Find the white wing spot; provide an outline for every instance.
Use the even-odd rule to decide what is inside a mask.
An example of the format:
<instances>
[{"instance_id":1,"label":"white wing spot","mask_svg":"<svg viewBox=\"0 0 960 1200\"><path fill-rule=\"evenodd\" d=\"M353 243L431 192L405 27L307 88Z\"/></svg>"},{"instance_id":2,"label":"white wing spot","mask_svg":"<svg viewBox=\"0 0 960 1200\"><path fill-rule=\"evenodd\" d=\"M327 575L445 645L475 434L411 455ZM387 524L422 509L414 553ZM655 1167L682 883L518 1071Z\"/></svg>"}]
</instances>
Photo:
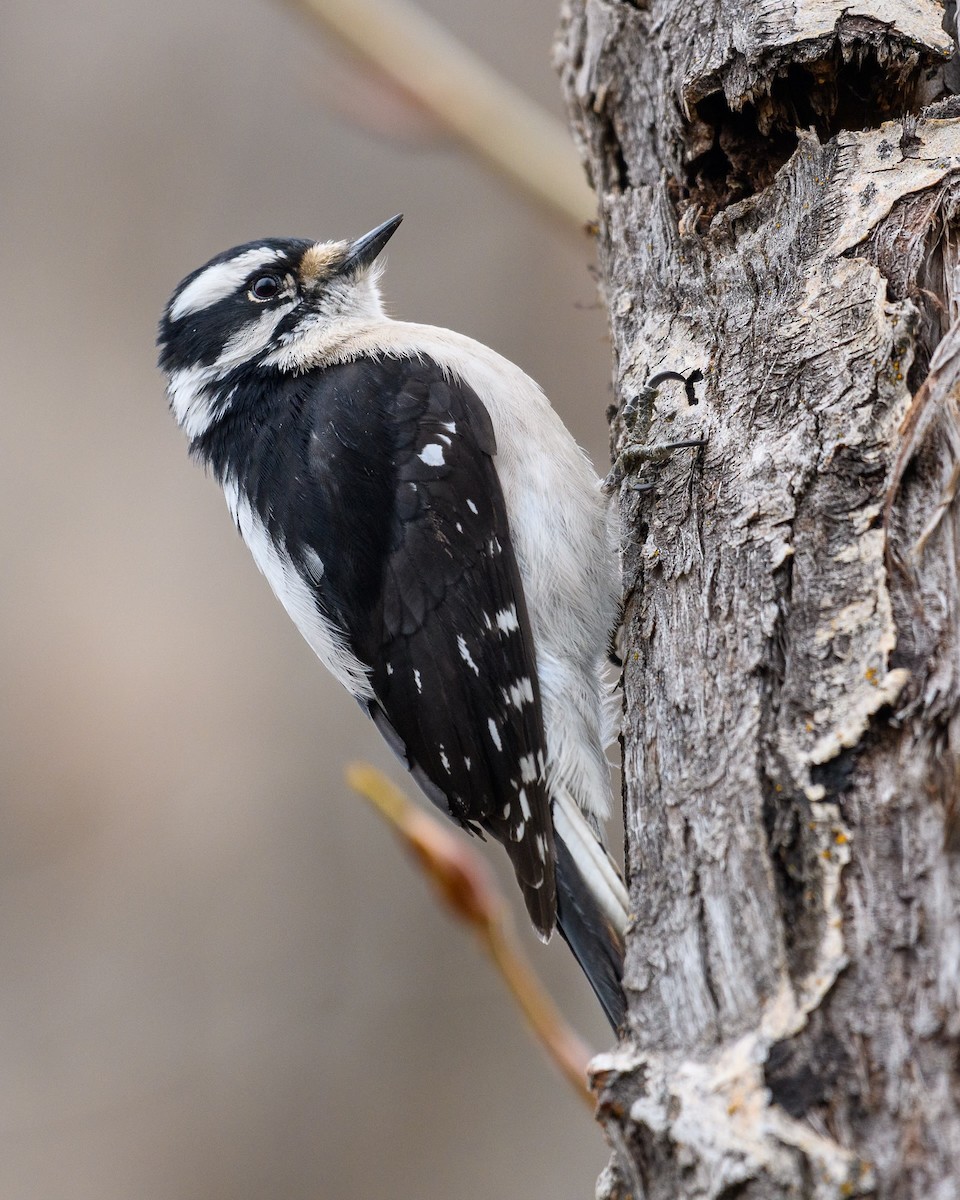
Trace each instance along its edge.
<instances>
[{"instance_id":1,"label":"white wing spot","mask_svg":"<svg viewBox=\"0 0 960 1200\"><path fill-rule=\"evenodd\" d=\"M479 668L472 657L463 636L458 634L457 639L458 647L461 657L478 677L480 673Z\"/></svg>"},{"instance_id":2,"label":"white wing spot","mask_svg":"<svg viewBox=\"0 0 960 1200\"><path fill-rule=\"evenodd\" d=\"M533 702L533 692L530 677L524 677L516 683L502 690L504 701L518 709L522 708L525 704Z\"/></svg>"},{"instance_id":3,"label":"white wing spot","mask_svg":"<svg viewBox=\"0 0 960 1200\"><path fill-rule=\"evenodd\" d=\"M494 556L502 551L502 547L499 541L496 537L490 539L488 545L489 553Z\"/></svg>"},{"instance_id":4,"label":"white wing spot","mask_svg":"<svg viewBox=\"0 0 960 1200\"><path fill-rule=\"evenodd\" d=\"M518 795L521 811L525 820L529 820L531 816L531 812L525 789L521 788L519 791Z\"/></svg>"},{"instance_id":5,"label":"white wing spot","mask_svg":"<svg viewBox=\"0 0 960 1200\"><path fill-rule=\"evenodd\" d=\"M447 430L451 434L456 434L456 424L453 420L449 422L441 422L441 427Z\"/></svg>"},{"instance_id":6,"label":"white wing spot","mask_svg":"<svg viewBox=\"0 0 960 1200\"><path fill-rule=\"evenodd\" d=\"M509 607L497 613L495 619L497 625L501 632L506 633L515 631L519 629L519 625L516 606L511 604Z\"/></svg>"},{"instance_id":7,"label":"white wing spot","mask_svg":"<svg viewBox=\"0 0 960 1200\"><path fill-rule=\"evenodd\" d=\"M394 669L392 665L388 662L386 665L386 673L389 677L394 673Z\"/></svg>"},{"instance_id":8,"label":"white wing spot","mask_svg":"<svg viewBox=\"0 0 960 1200\"><path fill-rule=\"evenodd\" d=\"M546 837L542 834L538 834L536 840L537 847L541 860L545 861L547 856L547 842Z\"/></svg>"},{"instance_id":9,"label":"white wing spot","mask_svg":"<svg viewBox=\"0 0 960 1200\"><path fill-rule=\"evenodd\" d=\"M495 723L493 719L488 719L488 727L492 741L498 751L502 750L502 744L500 736Z\"/></svg>"},{"instance_id":10,"label":"white wing spot","mask_svg":"<svg viewBox=\"0 0 960 1200\"><path fill-rule=\"evenodd\" d=\"M424 447L418 456L426 465L433 466L440 466L444 464L444 460L443 447L436 443L431 443Z\"/></svg>"},{"instance_id":11,"label":"white wing spot","mask_svg":"<svg viewBox=\"0 0 960 1200\"><path fill-rule=\"evenodd\" d=\"M464 763L465 767L468 772L471 770L471 758L465 755L464 759Z\"/></svg>"},{"instance_id":12,"label":"white wing spot","mask_svg":"<svg viewBox=\"0 0 960 1200\"><path fill-rule=\"evenodd\" d=\"M463 528L461 522L456 522L455 527L458 533L463 533Z\"/></svg>"},{"instance_id":13,"label":"white wing spot","mask_svg":"<svg viewBox=\"0 0 960 1200\"><path fill-rule=\"evenodd\" d=\"M466 503L471 512L476 515L478 514L478 509L472 499L467 499Z\"/></svg>"},{"instance_id":14,"label":"white wing spot","mask_svg":"<svg viewBox=\"0 0 960 1200\"><path fill-rule=\"evenodd\" d=\"M451 769L449 760L446 754L444 746L441 744L439 747L439 751L441 762L445 770L449 773Z\"/></svg>"},{"instance_id":15,"label":"white wing spot","mask_svg":"<svg viewBox=\"0 0 960 1200\"><path fill-rule=\"evenodd\" d=\"M414 668L413 673L415 683L418 693L422 693L422 689L421 676L419 670L415 669Z\"/></svg>"},{"instance_id":16,"label":"white wing spot","mask_svg":"<svg viewBox=\"0 0 960 1200\"><path fill-rule=\"evenodd\" d=\"M306 547L303 551L304 566L310 579L315 583L319 583L322 579L324 572L324 564L318 553L311 547Z\"/></svg>"},{"instance_id":17,"label":"white wing spot","mask_svg":"<svg viewBox=\"0 0 960 1200\"><path fill-rule=\"evenodd\" d=\"M535 781L537 777L537 773L533 754L529 754L520 758L520 765L522 778L524 783L529 783Z\"/></svg>"},{"instance_id":18,"label":"white wing spot","mask_svg":"<svg viewBox=\"0 0 960 1200\"><path fill-rule=\"evenodd\" d=\"M525 833L525 822L521 821L516 827L513 833L513 839L518 843L522 841Z\"/></svg>"}]
</instances>

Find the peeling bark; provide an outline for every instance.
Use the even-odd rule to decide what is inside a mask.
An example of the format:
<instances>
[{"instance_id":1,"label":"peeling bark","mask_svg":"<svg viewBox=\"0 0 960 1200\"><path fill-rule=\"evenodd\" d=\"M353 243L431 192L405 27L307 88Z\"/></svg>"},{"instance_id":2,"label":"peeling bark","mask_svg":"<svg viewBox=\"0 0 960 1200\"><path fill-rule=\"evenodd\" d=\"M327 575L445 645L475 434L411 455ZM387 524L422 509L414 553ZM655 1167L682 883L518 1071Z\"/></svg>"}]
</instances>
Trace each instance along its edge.
<instances>
[{"instance_id":1,"label":"peeling bark","mask_svg":"<svg viewBox=\"0 0 960 1200\"><path fill-rule=\"evenodd\" d=\"M615 353L614 449L706 437L707 443L643 465L620 486L626 614L624 765L628 866L636 918L628 950L629 1037L595 1065L600 1117L617 1152L599 1187L603 1197L956 1195L960 1189L960 865L960 514L960 275L959 271L960 106L950 93L957 62L943 7L932 0L676 2L672 0L567 0L557 55L576 136L600 205L600 261ZM642 393L653 373L697 369L704 373L691 404L681 384L665 383L652 403Z\"/></svg>"}]
</instances>

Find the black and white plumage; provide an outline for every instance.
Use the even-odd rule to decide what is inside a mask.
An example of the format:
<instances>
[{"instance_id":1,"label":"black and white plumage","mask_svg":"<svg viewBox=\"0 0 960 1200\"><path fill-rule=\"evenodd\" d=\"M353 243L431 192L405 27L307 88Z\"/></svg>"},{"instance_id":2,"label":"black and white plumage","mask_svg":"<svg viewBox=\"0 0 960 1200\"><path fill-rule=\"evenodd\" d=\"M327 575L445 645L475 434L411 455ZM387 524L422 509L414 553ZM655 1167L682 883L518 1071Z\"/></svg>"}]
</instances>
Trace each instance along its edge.
<instances>
[{"instance_id":1,"label":"black and white plumage","mask_svg":"<svg viewBox=\"0 0 960 1200\"><path fill-rule=\"evenodd\" d=\"M604 507L593 471L533 380L487 347L447 330L393 321L382 312L374 260L400 222L399 216L352 243L270 239L237 247L214 259L180 283L162 318L158 345L171 405L196 457L211 468L257 565L316 654L366 710L430 799L459 824L502 842L512 862L532 921L545 939L558 923L616 1027L625 1015L620 980L628 896L596 832L609 802L603 657L616 611L617 580Z\"/></svg>"}]
</instances>

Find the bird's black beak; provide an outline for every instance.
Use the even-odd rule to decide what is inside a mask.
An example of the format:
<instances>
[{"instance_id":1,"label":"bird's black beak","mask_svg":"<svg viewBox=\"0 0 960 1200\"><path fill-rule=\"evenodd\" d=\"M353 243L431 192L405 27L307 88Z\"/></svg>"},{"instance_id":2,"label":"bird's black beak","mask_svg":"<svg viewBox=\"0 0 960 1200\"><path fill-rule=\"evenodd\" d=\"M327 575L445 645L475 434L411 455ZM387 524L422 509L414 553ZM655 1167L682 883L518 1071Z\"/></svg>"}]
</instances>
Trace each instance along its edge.
<instances>
[{"instance_id":1,"label":"bird's black beak","mask_svg":"<svg viewBox=\"0 0 960 1200\"><path fill-rule=\"evenodd\" d=\"M404 214L398 214L361 237L352 242L348 248L345 260L340 268L341 273L351 273L364 269L373 263L402 221Z\"/></svg>"}]
</instances>

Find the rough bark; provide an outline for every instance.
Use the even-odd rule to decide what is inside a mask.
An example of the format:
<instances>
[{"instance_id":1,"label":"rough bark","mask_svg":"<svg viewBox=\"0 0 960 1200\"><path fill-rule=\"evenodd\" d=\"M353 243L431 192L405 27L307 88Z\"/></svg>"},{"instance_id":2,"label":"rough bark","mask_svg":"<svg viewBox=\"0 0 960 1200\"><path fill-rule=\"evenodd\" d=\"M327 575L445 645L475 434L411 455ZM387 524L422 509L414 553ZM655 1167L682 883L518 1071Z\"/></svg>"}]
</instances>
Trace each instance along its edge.
<instances>
[{"instance_id":1,"label":"rough bark","mask_svg":"<svg viewBox=\"0 0 960 1200\"><path fill-rule=\"evenodd\" d=\"M956 65L943 7L934 0L702 0L567 0L557 54L576 136L599 201L599 254L615 355L614 450L704 436L707 444L639 464L620 486L625 593L624 764L628 867L636 919L628 950L629 1037L595 1064L600 1117L616 1151L599 1193L609 1197L955 1196L960 1190L960 837L960 517L954 495L960 471L960 285L957 217L960 194L960 107L949 95ZM669 381L649 403L642 386L658 370L703 371L692 397Z\"/></svg>"}]
</instances>

